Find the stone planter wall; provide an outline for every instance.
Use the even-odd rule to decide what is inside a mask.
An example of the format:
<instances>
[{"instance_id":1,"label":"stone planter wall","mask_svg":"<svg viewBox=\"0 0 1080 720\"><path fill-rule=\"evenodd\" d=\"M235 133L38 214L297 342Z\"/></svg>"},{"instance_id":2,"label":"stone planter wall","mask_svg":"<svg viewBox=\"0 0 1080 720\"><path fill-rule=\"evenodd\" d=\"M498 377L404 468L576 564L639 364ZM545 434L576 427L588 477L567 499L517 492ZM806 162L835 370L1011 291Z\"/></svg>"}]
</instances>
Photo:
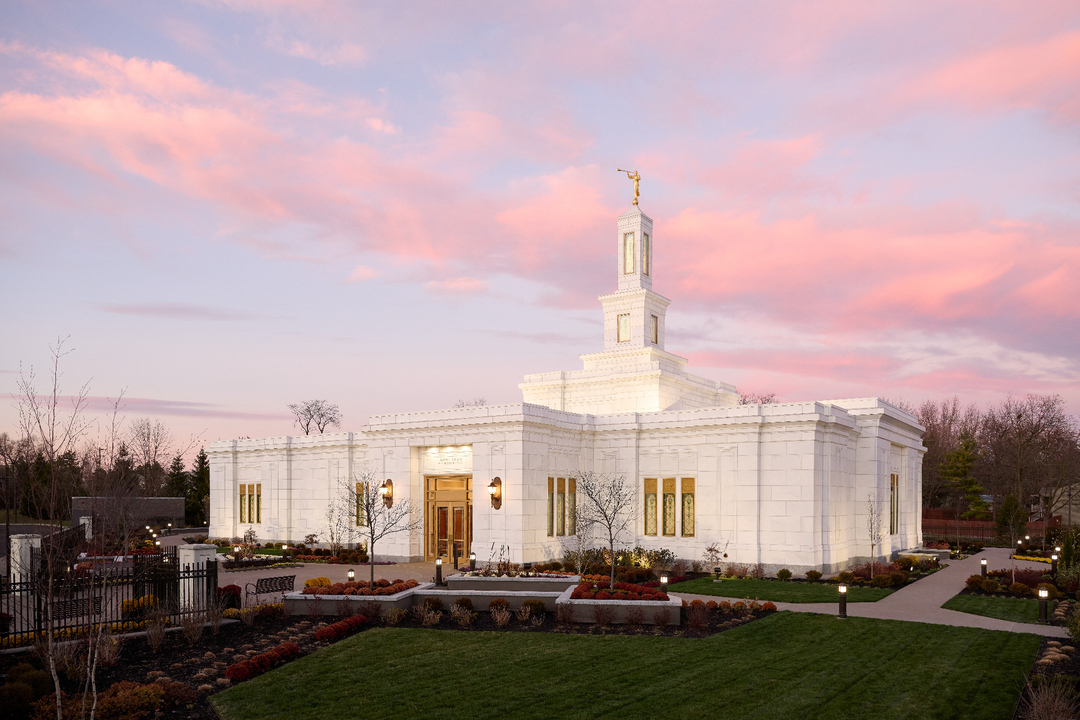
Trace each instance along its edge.
<instances>
[{"instance_id":1,"label":"stone planter wall","mask_svg":"<svg viewBox=\"0 0 1080 720\"><path fill-rule=\"evenodd\" d=\"M625 624L627 613L630 608L637 607L643 610L643 624L655 624L655 614L659 611L668 611L668 625L681 626L681 615L682 599L669 593L669 601L631 601L574 599L570 597L574 588L569 588L557 598L556 605L570 605L573 609L573 621L583 623L595 623L595 606L601 606L612 609L611 624Z\"/></svg>"},{"instance_id":2,"label":"stone planter wall","mask_svg":"<svg viewBox=\"0 0 1080 720\"><path fill-rule=\"evenodd\" d=\"M550 592L561 593L568 588L574 587L581 582L580 576L576 575L563 578L532 578L510 577L463 577L458 574L447 578L447 588L451 591L538 592Z\"/></svg>"}]
</instances>

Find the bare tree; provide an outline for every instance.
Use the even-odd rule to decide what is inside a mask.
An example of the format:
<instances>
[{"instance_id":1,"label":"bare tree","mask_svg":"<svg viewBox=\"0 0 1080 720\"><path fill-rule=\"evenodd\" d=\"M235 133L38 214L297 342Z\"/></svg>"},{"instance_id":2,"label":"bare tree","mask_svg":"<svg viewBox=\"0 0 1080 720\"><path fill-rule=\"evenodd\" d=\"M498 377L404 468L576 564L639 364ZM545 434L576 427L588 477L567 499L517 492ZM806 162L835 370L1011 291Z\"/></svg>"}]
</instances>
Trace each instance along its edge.
<instances>
[{"instance_id":1,"label":"bare tree","mask_svg":"<svg viewBox=\"0 0 1080 720\"><path fill-rule=\"evenodd\" d=\"M368 539L367 551L369 556L370 578L374 582L375 544L389 535L401 532L410 532L422 527L423 521L421 517L413 518L410 501L391 498L389 506L384 495L379 491L382 487L373 471L362 471L355 474L355 486L352 490L355 499L356 519L360 535Z\"/></svg>"},{"instance_id":2,"label":"bare tree","mask_svg":"<svg viewBox=\"0 0 1080 720\"><path fill-rule=\"evenodd\" d=\"M61 360L72 351L64 348L67 338L59 338L51 348L50 386L45 394L39 393L36 375L32 367L27 374L19 373L17 398L20 427L24 440L33 446L35 454L43 461L47 475L46 483L29 486L31 506L39 518L60 519L70 505L70 478L64 477L60 459L75 456L77 444L88 428L84 415L89 387L85 383L74 397L65 398L61 389ZM62 720L62 692L57 668L58 640L55 636L55 600L72 558L65 557L68 549L60 543L42 542L40 560L44 623L44 652L46 664L54 682L57 720Z\"/></svg>"},{"instance_id":3,"label":"bare tree","mask_svg":"<svg viewBox=\"0 0 1080 720\"><path fill-rule=\"evenodd\" d=\"M631 521L634 490L623 475L612 475L590 471L578 471L573 474L577 481L579 504L576 520L580 523L585 522L596 528L606 540L611 554L611 586L615 581L615 546L623 533L627 531Z\"/></svg>"},{"instance_id":4,"label":"bare tree","mask_svg":"<svg viewBox=\"0 0 1080 720\"><path fill-rule=\"evenodd\" d=\"M914 410L908 407L901 408L913 413L924 427L923 443L928 448L923 460L923 504L927 507L936 507L946 504L950 497L948 484L940 472L947 454L958 449L960 436L966 432L977 437L982 421L982 415L974 404L962 405L958 395L938 401L926 400Z\"/></svg>"},{"instance_id":5,"label":"bare tree","mask_svg":"<svg viewBox=\"0 0 1080 720\"><path fill-rule=\"evenodd\" d=\"M866 524L871 546L871 557L870 564L871 580L873 577L874 565L877 560L876 550L880 544L881 540L882 527L881 512L881 504L880 499L876 493L868 493L866 507Z\"/></svg>"},{"instance_id":6,"label":"bare tree","mask_svg":"<svg viewBox=\"0 0 1080 720\"><path fill-rule=\"evenodd\" d=\"M560 542L563 549L564 557L573 558L578 574L586 574L589 561L589 551L592 546L594 526L594 521L585 514L579 512L576 504L569 508L568 512L570 525L574 528L575 532L561 537Z\"/></svg>"},{"instance_id":7,"label":"bare tree","mask_svg":"<svg viewBox=\"0 0 1080 720\"><path fill-rule=\"evenodd\" d=\"M485 397L480 396L470 400L458 400L454 407L457 408L479 407L486 406L487 402Z\"/></svg>"},{"instance_id":8,"label":"bare tree","mask_svg":"<svg viewBox=\"0 0 1080 720\"><path fill-rule=\"evenodd\" d=\"M310 400L288 405L295 417L294 422L302 428L306 436L310 433L313 426L321 435L328 426L340 427L342 417L339 407L324 400Z\"/></svg>"},{"instance_id":9,"label":"bare tree","mask_svg":"<svg viewBox=\"0 0 1080 720\"><path fill-rule=\"evenodd\" d=\"M745 392L737 387L736 391L739 396L739 405L760 404L777 404L779 401L774 393L765 393Z\"/></svg>"},{"instance_id":10,"label":"bare tree","mask_svg":"<svg viewBox=\"0 0 1080 720\"><path fill-rule=\"evenodd\" d=\"M343 478L339 481L337 492L332 495L328 503L326 513L327 535L328 543L332 552L336 554L343 548L346 543L353 543L358 531L357 515L356 492L349 479Z\"/></svg>"}]
</instances>

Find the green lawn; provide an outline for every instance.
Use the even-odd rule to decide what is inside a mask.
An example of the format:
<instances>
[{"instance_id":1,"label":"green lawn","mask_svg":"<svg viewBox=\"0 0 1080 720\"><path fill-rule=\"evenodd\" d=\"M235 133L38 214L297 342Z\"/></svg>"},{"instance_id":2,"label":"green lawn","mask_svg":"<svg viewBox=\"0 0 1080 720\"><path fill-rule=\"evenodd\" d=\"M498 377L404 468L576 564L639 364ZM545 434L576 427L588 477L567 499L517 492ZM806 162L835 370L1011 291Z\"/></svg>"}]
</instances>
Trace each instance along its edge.
<instances>
[{"instance_id":1,"label":"green lawn","mask_svg":"<svg viewBox=\"0 0 1080 720\"><path fill-rule=\"evenodd\" d=\"M375 718L637 718L872 719L951 718L992 719L1011 717L1021 688L1042 640L1040 636L905 622L784 612L705 639L639 636L469 632L391 628L373 628L210 698L223 720Z\"/></svg>"},{"instance_id":2,"label":"green lawn","mask_svg":"<svg viewBox=\"0 0 1080 720\"><path fill-rule=\"evenodd\" d=\"M1037 623L1038 617L1038 600L1034 599L980 596L976 595L956 595L944 604L942 608L978 615L1010 621L1024 623ZM1047 613L1052 611L1052 600Z\"/></svg>"},{"instance_id":3,"label":"green lawn","mask_svg":"<svg viewBox=\"0 0 1080 720\"><path fill-rule=\"evenodd\" d=\"M779 602L804 603L838 603L838 589L836 585L823 583L783 582L771 580L737 579L726 579L719 583L714 582L711 578L701 578L669 585L669 591L742 599L746 598ZM881 589L869 587L848 586L848 602L875 602L892 593L892 589Z\"/></svg>"}]
</instances>

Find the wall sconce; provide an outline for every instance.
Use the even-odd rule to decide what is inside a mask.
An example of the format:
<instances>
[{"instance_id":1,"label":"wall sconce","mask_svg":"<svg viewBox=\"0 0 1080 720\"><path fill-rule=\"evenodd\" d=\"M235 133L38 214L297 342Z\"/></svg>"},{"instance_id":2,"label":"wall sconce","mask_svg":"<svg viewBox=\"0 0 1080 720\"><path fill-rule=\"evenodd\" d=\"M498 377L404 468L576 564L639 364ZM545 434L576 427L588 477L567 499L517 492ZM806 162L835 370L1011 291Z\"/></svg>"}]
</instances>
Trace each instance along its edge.
<instances>
[{"instance_id":1,"label":"wall sconce","mask_svg":"<svg viewBox=\"0 0 1080 720\"><path fill-rule=\"evenodd\" d=\"M379 493L381 496L386 507L389 508L393 505L393 484L392 480L388 479L379 487Z\"/></svg>"},{"instance_id":2,"label":"wall sconce","mask_svg":"<svg viewBox=\"0 0 1080 720\"><path fill-rule=\"evenodd\" d=\"M353 568L350 568L347 573L347 577L349 582L353 582L355 579L355 572Z\"/></svg>"},{"instance_id":3,"label":"wall sconce","mask_svg":"<svg viewBox=\"0 0 1080 720\"><path fill-rule=\"evenodd\" d=\"M488 486L488 493L491 499L492 507L496 510L501 508L502 492L502 482L499 477L495 477Z\"/></svg>"}]
</instances>

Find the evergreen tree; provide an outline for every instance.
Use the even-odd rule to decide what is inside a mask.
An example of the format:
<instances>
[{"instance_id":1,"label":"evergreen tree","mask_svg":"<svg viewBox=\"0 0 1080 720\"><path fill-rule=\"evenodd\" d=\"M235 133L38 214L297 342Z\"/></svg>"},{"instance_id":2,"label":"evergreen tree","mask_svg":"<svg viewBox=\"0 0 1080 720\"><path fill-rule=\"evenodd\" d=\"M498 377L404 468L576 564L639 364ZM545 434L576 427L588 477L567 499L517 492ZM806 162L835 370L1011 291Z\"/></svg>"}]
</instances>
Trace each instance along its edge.
<instances>
[{"instance_id":1,"label":"evergreen tree","mask_svg":"<svg viewBox=\"0 0 1080 720\"><path fill-rule=\"evenodd\" d=\"M1025 533L1028 514L1021 506L1015 494L1008 494L999 509L996 523L999 536L1003 538L1008 537L1014 552L1017 538Z\"/></svg>"},{"instance_id":2,"label":"evergreen tree","mask_svg":"<svg viewBox=\"0 0 1080 720\"><path fill-rule=\"evenodd\" d=\"M185 469L183 458L178 454L173 458L165 479L164 492L165 496L170 497L183 497L186 499L190 490L191 477Z\"/></svg>"},{"instance_id":3,"label":"evergreen tree","mask_svg":"<svg viewBox=\"0 0 1080 720\"><path fill-rule=\"evenodd\" d=\"M204 449L200 449L195 459L190 475L190 482L188 492L186 496L186 518L189 526L200 526L208 523L208 504L205 500L209 494L210 474L208 458Z\"/></svg>"},{"instance_id":4,"label":"evergreen tree","mask_svg":"<svg viewBox=\"0 0 1080 720\"><path fill-rule=\"evenodd\" d=\"M978 456L976 440L970 431L966 430L960 434L958 447L946 453L938 475L956 494L966 509L960 516L965 519L984 519L988 514L989 507L982 497L983 487L973 473Z\"/></svg>"}]
</instances>

